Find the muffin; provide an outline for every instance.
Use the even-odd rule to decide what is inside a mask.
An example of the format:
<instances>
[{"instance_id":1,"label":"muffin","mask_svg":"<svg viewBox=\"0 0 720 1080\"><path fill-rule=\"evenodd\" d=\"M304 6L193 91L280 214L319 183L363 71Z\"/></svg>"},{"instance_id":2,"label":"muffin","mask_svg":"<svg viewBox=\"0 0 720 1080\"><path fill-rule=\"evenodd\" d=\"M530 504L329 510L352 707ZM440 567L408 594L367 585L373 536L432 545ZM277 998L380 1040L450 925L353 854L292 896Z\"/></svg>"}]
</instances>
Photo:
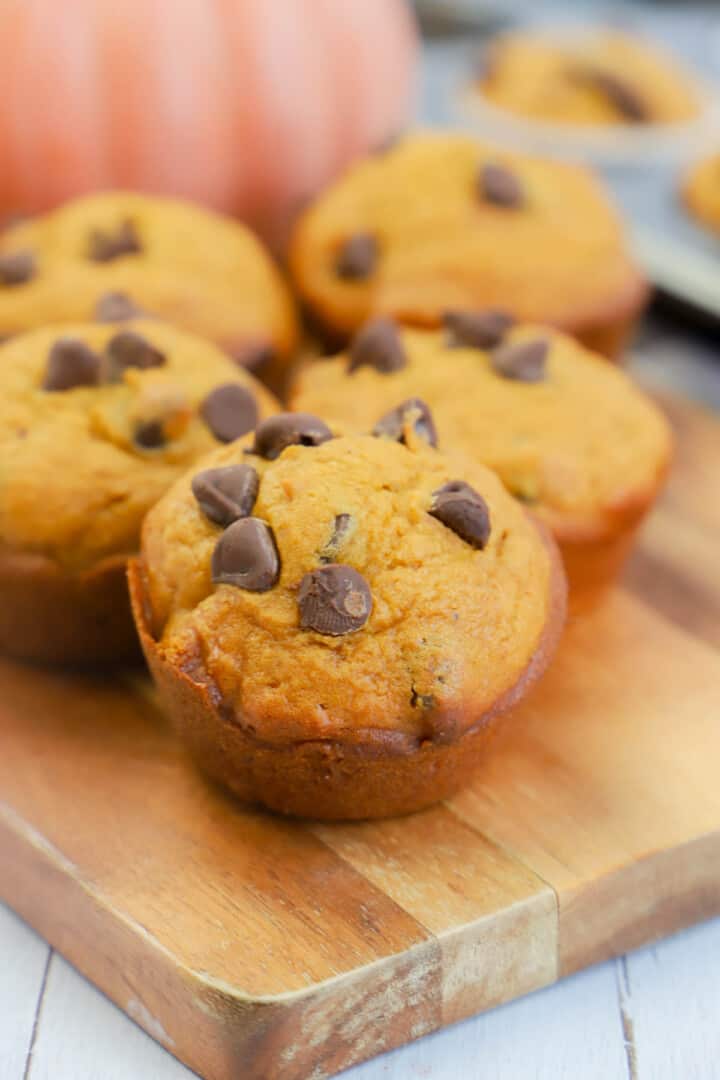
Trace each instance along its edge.
<instances>
[{"instance_id":1,"label":"muffin","mask_svg":"<svg viewBox=\"0 0 720 1080\"><path fill-rule=\"evenodd\" d=\"M138 550L141 522L147 510L199 456L253 428L257 420L277 411L274 397L212 344L156 321L138 320L120 326L84 324L46 328L19 335L0 347L0 649L20 658L52 662L85 663L119 661L140 653L129 609L125 576L127 558Z\"/></svg>"},{"instance_id":2,"label":"muffin","mask_svg":"<svg viewBox=\"0 0 720 1080\"><path fill-rule=\"evenodd\" d=\"M569 580L572 611L590 607L617 573L640 522L657 495L668 468L671 449L670 431L661 413L622 372L563 334L543 327L513 326L511 318L498 311L449 313L442 331L401 330L389 320L372 320L356 338L349 352L332 360L306 365L299 374L290 398L292 408L320 412L359 431L371 430L379 418L407 399L420 395L434 411L441 448L463 453L495 470L507 488L550 528L560 546Z\"/></svg>"},{"instance_id":3,"label":"muffin","mask_svg":"<svg viewBox=\"0 0 720 1080\"><path fill-rule=\"evenodd\" d=\"M484 466L447 458L426 443L434 439L432 419L420 402L398 429L375 436L333 436L325 423L309 414L282 414L260 424L254 437L209 455L166 494L145 520L140 558L130 566L131 593L142 642L164 706L201 768L245 800L288 814L325 819L377 817L410 812L447 796L465 781L482 756L495 718L518 700L546 666L560 634L564 611L564 577L552 543Z\"/></svg>"},{"instance_id":4,"label":"muffin","mask_svg":"<svg viewBox=\"0 0 720 1080\"><path fill-rule=\"evenodd\" d=\"M696 118L701 110L698 90L691 76L680 69L674 60L646 42L621 32L601 29L594 33L558 35L553 36L529 32L512 32L498 38L491 47L478 85L485 97L494 104L519 115L551 123L599 126L685 123Z\"/></svg>"},{"instance_id":5,"label":"muffin","mask_svg":"<svg viewBox=\"0 0 720 1080\"><path fill-rule=\"evenodd\" d=\"M289 263L295 285L317 323L332 340L343 341L372 314L390 315L409 325L437 327L445 310L500 306L526 321L542 321L567 331L608 356L616 356L647 296L646 282L628 253L621 223L598 180L582 167L521 156L454 134L418 134L402 140L384 154L357 164L300 216L290 244Z\"/></svg>"},{"instance_id":6,"label":"muffin","mask_svg":"<svg viewBox=\"0 0 720 1080\"><path fill-rule=\"evenodd\" d=\"M716 233L720 233L720 153L715 153L694 164L686 175L682 192L685 205L697 222L704 227Z\"/></svg>"},{"instance_id":7,"label":"muffin","mask_svg":"<svg viewBox=\"0 0 720 1080\"><path fill-rule=\"evenodd\" d=\"M70 322L115 320L145 312L214 341L237 361L276 386L281 383L297 335L293 305L283 280L258 240L245 226L189 203L141 194L111 192L85 196L45 215L10 227L0 237L0 334L5 337L40 326Z\"/></svg>"}]
</instances>

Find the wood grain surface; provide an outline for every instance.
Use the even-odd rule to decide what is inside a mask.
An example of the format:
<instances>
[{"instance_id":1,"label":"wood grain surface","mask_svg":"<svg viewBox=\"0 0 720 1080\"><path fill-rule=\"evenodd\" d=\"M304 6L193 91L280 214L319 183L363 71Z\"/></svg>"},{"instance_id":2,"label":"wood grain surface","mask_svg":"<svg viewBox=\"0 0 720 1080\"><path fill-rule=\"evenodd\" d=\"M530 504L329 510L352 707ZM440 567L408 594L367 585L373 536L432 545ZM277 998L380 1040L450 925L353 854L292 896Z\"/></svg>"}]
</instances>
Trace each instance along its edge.
<instances>
[{"instance_id":1,"label":"wood grain surface","mask_svg":"<svg viewBox=\"0 0 720 1080\"><path fill-rule=\"evenodd\" d=\"M552 982L561 975L720 911L720 798L715 772L720 750L720 592L716 556L720 506L706 495L720 460L720 426L696 409L674 402L670 411L681 442L669 495L650 523L624 583L601 610L570 625L553 669L528 702L507 721L474 784L444 806L398 821L336 826L291 823L241 807L208 785L192 768L139 681L44 672L0 661L2 756L0 760L0 890L9 903L160 1043L207 1078L320 1078L453 1021ZM22 962L33 981L45 957L29 937ZM0 1004L13 993L0 977ZM47 980L64 977L53 964Z\"/></svg>"}]
</instances>

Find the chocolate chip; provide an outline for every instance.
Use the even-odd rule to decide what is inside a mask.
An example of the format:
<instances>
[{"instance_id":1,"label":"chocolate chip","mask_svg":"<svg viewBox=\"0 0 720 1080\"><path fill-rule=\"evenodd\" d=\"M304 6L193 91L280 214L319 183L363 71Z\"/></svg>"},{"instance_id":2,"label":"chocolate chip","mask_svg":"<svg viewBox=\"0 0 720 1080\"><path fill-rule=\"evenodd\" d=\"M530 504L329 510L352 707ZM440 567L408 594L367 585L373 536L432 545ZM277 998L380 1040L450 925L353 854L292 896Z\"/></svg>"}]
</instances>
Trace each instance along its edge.
<instances>
[{"instance_id":1,"label":"chocolate chip","mask_svg":"<svg viewBox=\"0 0 720 1080\"><path fill-rule=\"evenodd\" d=\"M215 388L205 399L200 408L201 415L216 438L222 442L231 442L255 428L258 417L258 408L253 394L246 388L238 384L228 383Z\"/></svg>"},{"instance_id":2,"label":"chocolate chip","mask_svg":"<svg viewBox=\"0 0 720 1080\"><path fill-rule=\"evenodd\" d=\"M127 294L120 292L110 292L101 296L97 302L94 311L94 320L102 322L110 322L123 321L134 318L144 313Z\"/></svg>"},{"instance_id":3,"label":"chocolate chip","mask_svg":"<svg viewBox=\"0 0 720 1080\"><path fill-rule=\"evenodd\" d=\"M143 449L157 449L166 445L166 437L162 421L158 420L139 422L135 428L133 435L133 440L136 445Z\"/></svg>"},{"instance_id":4,"label":"chocolate chip","mask_svg":"<svg viewBox=\"0 0 720 1080\"><path fill-rule=\"evenodd\" d=\"M88 256L92 261L101 262L109 262L121 257L141 253L142 247L135 226L131 220L125 218L114 231L99 229L95 229L90 233Z\"/></svg>"},{"instance_id":5,"label":"chocolate chip","mask_svg":"<svg viewBox=\"0 0 720 1080\"><path fill-rule=\"evenodd\" d=\"M280 572L280 560L273 533L269 526L257 518L245 517L231 523L220 536L213 553L211 566L213 583L228 584L254 592L264 592L276 585Z\"/></svg>"},{"instance_id":6,"label":"chocolate chip","mask_svg":"<svg viewBox=\"0 0 720 1080\"><path fill-rule=\"evenodd\" d=\"M487 201L497 206L510 209L517 209L522 207L525 201L525 195L521 183L515 174L503 166L493 163L486 163L481 166L478 177L478 186L481 196Z\"/></svg>"},{"instance_id":7,"label":"chocolate chip","mask_svg":"<svg viewBox=\"0 0 720 1080\"><path fill-rule=\"evenodd\" d=\"M372 609L372 598L369 586L361 574L351 567L338 564L331 564L306 574L301 581L298 594L301 627L329 636L339 636L359 630L365 625Z\"/></svg>"},{"instance_id":8,"label":"chocolate chip","mask_svg":"<svg viewBox=\"0 0 720 1080\"><path fill-rule=\"evenodd\" d=\"M509 343L494 350L490 357L492 366L496 373L505 378L528 382L539 382L545 377L546 360L549 349L548 341L542 339L513 343Z\"/></svg>"},{"instance_id":9,"label":"chocolate chip","mask_svg":"<svg viewBox=\"0 0 720 1080\"><path fill-rule=\"evenodd\" d=\"M489 510L486 501L471 486L462 481L451 481L433 493L433 503L428 513L454 532L463 540L475 548L482 549L486 546L491 530Z\"/></svg>"},{"instance_id":10,"label":"chocolate chip","mask_svg":"<svg viewBox=\"0 0 720 1080\"><path fill-rule=\"evenodd\" d=\"M397 325L392 319L381 317L370 321L358 332L351 345L346 372L351 373L364 366L372 367L382 374L389 374L405 367L407 359Z\"/></svg>"},{"instance_id":11,"label":"chocolate chip","mask_svg":"<svg viewBox=\"0 0 720 1080\"><path fill-rule=\"evenodd\" d=\"M632 123L646 123L650 121L651 117L646 104L632 86L613 73L592 67L575 67L568 72L569 76L577 83L584 84L599 91L610 103L624 119Z\"/></svg>"},{"instance_id":12,"label":"chocolate chip","mask_svg":"<svg viewBox=\"0 0 720 1080\"><path fill-rule=\"evenodd\" d=\"M377 240L371 233L358 233L346 239L337 252L334 267L339 278L352 281L367 279L373 272L377 262L379 251Z\"/></svg>"},{"instance_id":13,"label":"chocolate chip","mask_svg":"<svg viewBox=\"0 0 720 1080\"><path fill-rule=\"evenodd\" d=\"M452 347L469 347L483 349L491 348L499 344L516 320L507 312L496 309L490 309L483 311L449 311L444 314L443 321L448 334L448 344Z\"/></svg>"},{"instance_id":14,"label":"chocolate chip","mask_svg":"<svg viewBox=\"0 0 720 1080\"><path fill-rule=\"evenodd\" d=\"M256 470L247 464L236 464L228 466L205 470L195 475L192 480L192 491L203 513L212 521L223 526L228 526L234 521L249 516L255 503L259 488L259 479Z\"/></svg>"},{"instance_id":15,"label":"chocolate chip","mask_svg":"<svg viewBox=\"0 0 720 1080\"><path fill-rule=\"evenodd\" d=\"M77 339L65 338L57 341L50 350L45 377L42 387L47 391L63 391L85 386L96 386L100 384L102 375L102 359L83 342Z\"/></svg>"},{"instance_id":16,"label":"chocolate chip","mask_svg":"<svg viewBox=\"0 0 720 1080\"><path fill-rule=\"evenodd\" d=\"M342 513L335 516L332 534L320 553L320 561L324 563L329 563L333 562L339 550L342 546L350 531L352 523L351 515L347 513Z\"/></svg>"},{"instance_id":17,"label":"chocolate chip","mask_svg":"<svg viewBox=\"0 0 720 1080\"><path fill-rule=\"evenodd\" d=\"M413 686L411 693L410 701L411 707L426 710L434 709L435 701L434 695L418 693Z\"/></svg>"},{"instance_id":18,"label":"chocolate chip","mask_svg":"<svg viewBox=\"0 0 720 1080\"><path fill-rule=\"evenodd\" d=\"M411 415L415 413L413 424L414 432L432 446L437 447L437 431L429 408L420 398L410 398L394 409L385 414L378 422L373 429L372 434L379 437L388 437L398 442L405 443L405 430Z\"/></svg>"},{"instance_id":19,"label":"chocolate chip","mask_svg":"<svg viewBox=\"0 0 720 1080\"><path fill-rule=\"evenodd\" d=\"M276 352L271 343L257 342L255 343L246 343L231 354L238 366L253 372L262 367L269 366L276 358Z\"/></svg>"},{"instance_id":20,"label":"chocolate chip","mask_svg":"<svg viewBox=\"0 0 720 1080\"><path fill-rule=\"evenodd\" d=\"M37 271L36 259L31 251L19 251L0 255L0 286L16 286L26 283L34 277Z\"/></svg>"},{"instance_id":21,"label":"chocolate chip","mask_svg":"<svg viewBox=\"0 0 720 1080\"><path fill-rule=\"evenodd\" d=\"M631 86L609 73L602 73L598 72L594 79L595 85L604 92L616 109L624 118L632 123L647 123L651 118L647 106Z\"/></svg>"},{"instance_id":22,"label":"chocolate chip","mask_svg":"<svg viewBox=\"0 0 720 1080\"><path fill-rule=\"evenodd\" d=\"M166 362L165 355L140 334L130 331L123 331L116 334L111 338L106 347L106 352L110 362L112 376L121 377L125 370L132 367L144 370L163 366Z\"/></svg>"},{"instance_id":23,"label":"chocolate chip","mask_svg":"<svg viewBox=\"0 0 720 1080\"><path fill-rule=\"evenodd\" d=\"M322 420L311 414L300 412L296 413L283 413L270 417L259 424L255 433L254 445L251 452L268 460L275 460L287 448L293 445L315 447L333 438L332 432Z\"/></svg>"}]
</instances>

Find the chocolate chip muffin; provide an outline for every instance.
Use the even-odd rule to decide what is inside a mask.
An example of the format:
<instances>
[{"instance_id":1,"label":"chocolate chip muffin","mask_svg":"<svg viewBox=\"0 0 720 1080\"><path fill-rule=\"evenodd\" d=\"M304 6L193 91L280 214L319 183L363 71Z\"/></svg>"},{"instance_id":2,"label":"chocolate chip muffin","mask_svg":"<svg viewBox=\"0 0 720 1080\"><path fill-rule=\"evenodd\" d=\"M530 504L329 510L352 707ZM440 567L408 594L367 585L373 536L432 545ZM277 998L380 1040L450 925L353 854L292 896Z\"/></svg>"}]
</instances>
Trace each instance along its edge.
<instances>
[{"instance_id":1,"label":"chocolate chip muffin","mask_svg":"<svg viewBox=\"0 0 720 1080\"><path fill-rule=\"evenodd\" d=\"M703 227L720 234L720 153L715 153L693 164L684 180L682 192L685 205L697 222Z\"/></svg>"},{"instance_id":2,"label":"chocolate chip muffin","mask_svg":"<svg viewBox=\"0 0 720 1080\"><path fill-rule=\"evenodd\" d=\"M129 322L121 327L97 324L70 325L33 331L0 346L0 649L18 657L43 661L83 663L123 660L140 653L130 614L125 576L127 558L138 549L141 520L149 508L200 455L251 430L258 420L275 412L276 404L270 393L211 344L154 320Z\"/></svg>"},{"instance_id":3,"label":"chocolate chip muffin","mask_svg":"<svg viewBox=\"0 0 720 1080\"><path fill-rule=\"evenodd\" d=\"M559 332L531 326L514 326L512 318L500 310L449 312L442 331L402 330L389 319L373 320L359 333L349 351L333 360L310 363L301 370L289 400L294 408L322 413L357 431L371 430L386 413L380 424L397 423L396 405L418 395L433 408L441 448L462 452L496 470L506 487L552 530L560 546L568 573L572 611L589 607L615 577L641 521L658 494L668 468L671 450L669 428L660 412L625 374Z\"/></svg>"},{"instance_id":4,"label":"chocolate chip muffin","mask_svg":"<svg viewBox=\"0 0 720 1080\"><path fill-rule=\"evenodd\" d=\"M0 237L0 335L7 336L42 325L93 320L112 321L143 313L153 315L212 340L259 377L276 385L281 384L297 334L293 304L278 271L256 237L244 226L205 209L180 201L135 193L111 192L85 196L45 215L10 227Z\"/></svg>"},{"instance_id":5,"label":"chocolate chip muffin","mask_svg":"<svg viewBox=\"0 0 720 1080\"><path fill-rule=\"evenodd\" d=\"M444 456L432 448L433 426L427 409L418 402L401 423L375 436L336 436L317 416L301 413L278 415L262 423L253 437L209 455L167 493L145 520L140 558L129 569L134 608L146 655L168 714L202 768L242 798L284 813L325 819L374 817L409 812L447 796L465 781L482 756L495 717L519 699L547 664L560 633L564 610L564 577L554 547L488 469Z\"/></svg>"},{"instance_id":6,"label":"chocolate chip muffin","mask_svg":"<svg viewBox=\"0 0 720 1080\"><path fill-rule=\"evenodd\" d=\"M496 105L520 115L558 124L603 126L665 124L686 122L695 118L700 110L699 93L690 75L680 69L674 60L646 42L625 33L601 29L593 33L547 35L514 31L496 39L490 49L478 84L484 96Z\"/></svg>"},{"instance_id":7,"label":"chocolate chip muffin","mask_svg":"<svg viewBox=\"0 0 720 1080\"><path fill-rule=\"evenodd\" d=\"M418 134L405 138L383 154L357 164L301 215L292 238L289 261L296 287L324 331L344 340L372 314L390 315L407 324L437 327L445 310L499 305L526 321L542 321L567 331L608 356L617 355L646 297L646 285L627 248L621 222L598 180L583 168L512 154L455 134Z\"/></svg>"}]
</instances>

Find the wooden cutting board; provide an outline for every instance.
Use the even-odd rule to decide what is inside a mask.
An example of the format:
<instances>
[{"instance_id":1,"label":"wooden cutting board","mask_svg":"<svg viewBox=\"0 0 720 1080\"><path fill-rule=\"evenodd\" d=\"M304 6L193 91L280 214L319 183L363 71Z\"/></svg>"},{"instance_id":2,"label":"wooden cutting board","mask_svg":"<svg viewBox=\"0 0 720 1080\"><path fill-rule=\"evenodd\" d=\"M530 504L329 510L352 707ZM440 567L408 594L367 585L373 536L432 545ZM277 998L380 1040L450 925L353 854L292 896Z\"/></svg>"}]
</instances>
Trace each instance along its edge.
<instances>
[{"instance_id":1,"label":"wooden cutting board","mask_svg":"<svg viewBox=\"0 0 720 1080\"><path fill-rule=\"evenodd\" d=\"M678 457L668 495L649 523L623 584L600 611L570 625L555 665L532 697L507 721L475 783L447 804L403 820L336 826L294 823L243 808L211 787L193 769L159 715L142 675L106 678L43 672L0 661L0 894L33 926L167 1049L210 1080L318 1080L374 1054L547 984L570 972L720 911L720 425L697 408L675 402L669 408L680 439Z\"/></svg>"}]
</instances>

